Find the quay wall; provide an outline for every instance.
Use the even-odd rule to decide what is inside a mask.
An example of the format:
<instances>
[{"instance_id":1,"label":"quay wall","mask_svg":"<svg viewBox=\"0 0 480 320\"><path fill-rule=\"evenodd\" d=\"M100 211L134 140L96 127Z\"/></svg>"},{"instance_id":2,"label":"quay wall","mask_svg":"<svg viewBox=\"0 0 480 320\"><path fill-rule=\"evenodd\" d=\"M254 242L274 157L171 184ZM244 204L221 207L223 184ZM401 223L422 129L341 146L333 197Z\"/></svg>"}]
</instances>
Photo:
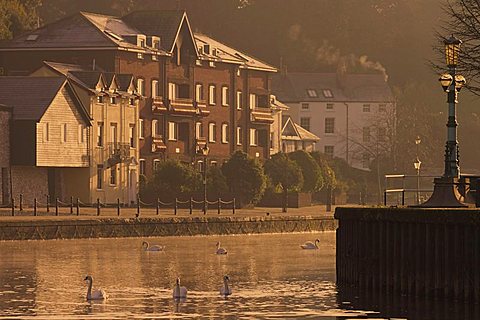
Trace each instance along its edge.
<instances>
[{"instance_id":1,"label":"quay wall","mask_svg":"<svg viewBox=\"0 0 480 320\"><path fill-rule=\"evenodd\" d=\"M335 217L338 221L336 258L337 264L337 282L340 286L356 288L368 292L399 293L403 296L413 296L444 299L454 299L462 301L480 301L480 231L480 210L474 209L387 208L354 208L336 207Z\"/></svg>"},{"instance_id":2,"label":"quay wall","mask_svg":"<svg viewBox=\"0 0 480 320\"><path fill-rule=\"evenodd\" d=\"M325 231L336 231L337 224L334 218L302 216L290 216L288 217L188 217L156 218L150 217L128 218L85 218L72 220L51 218L47 219L26 219L4 220L0 221L0 240L38 240L61 239L101 238L124 237L147 237L170 236L217 235L272 233L308 232Z\"/></svg>"}]
</instances>

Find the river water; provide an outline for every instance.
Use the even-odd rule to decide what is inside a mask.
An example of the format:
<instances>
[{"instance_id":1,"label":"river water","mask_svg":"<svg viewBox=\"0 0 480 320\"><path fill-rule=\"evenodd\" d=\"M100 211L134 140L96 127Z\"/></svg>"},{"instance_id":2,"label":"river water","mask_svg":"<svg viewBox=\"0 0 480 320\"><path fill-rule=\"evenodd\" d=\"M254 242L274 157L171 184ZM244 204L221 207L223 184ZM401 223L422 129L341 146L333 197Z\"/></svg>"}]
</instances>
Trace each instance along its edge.
<instances>
[{"instance_id":1,"label":"river water","mask_svg":"<svg viewBox=\"0 0 480 320\"><path fill-rule=\"evenodd\" d=\"M361 316L369 312L350 310L348 301L339 301L335 284L335 232L295 234L148 238L149 243L166 245L165 252L146 252L141 249L142 238L0 242L0 318L85 319L181 319L204 317L230 319L256 319L313 318L332 319ZM94 288L102 287L110 297L106 302L86 302L86 274L93 275ZM189 291L186 301L176 302L172 299L172 288L178 276ZM233 295L225 299L218 294L225 274L230 276ZM303 250L298 246L306 241L320 239L319 250ZM229 251L227 255L217 256L215 252L217 240Z\"/></svg>"}]
</instances>

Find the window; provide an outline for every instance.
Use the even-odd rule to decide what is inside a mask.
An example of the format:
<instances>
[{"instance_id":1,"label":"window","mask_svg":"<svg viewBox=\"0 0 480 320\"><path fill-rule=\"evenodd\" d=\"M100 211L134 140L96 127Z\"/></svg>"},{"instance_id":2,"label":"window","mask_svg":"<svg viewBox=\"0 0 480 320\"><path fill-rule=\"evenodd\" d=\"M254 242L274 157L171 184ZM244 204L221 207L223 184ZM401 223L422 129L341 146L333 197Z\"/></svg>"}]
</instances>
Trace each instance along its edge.
<instances>
[{"instance_id":1,"label":"window","mask_svg":"<svg viewBox=\"0 0 480 320\"><path fill-rule=\"evenodd\" d=\"M323 96L326 98L333 98L333 94L331 90L329 89L324 89L323 91L322 89Z\"/></svg>"},{"instance_id":2,"label":"window","mask_svg":"<svg viewBox=\"0 0 480 320\"><path fill-rule=\"evenodd\" d=\"M363 130L363 142L370 142L370 127L364 127Z\"/></svg>"},{"instance_id":3,"label":"window","mask_svg":"<svg viewBox=\"0 0 480 320\"><path fill-rule=\"evenodd\" d=\"M209 142L215 142L216 140L216 127L215 123L209 123Z\"/></svg>"},{"instance_id":4,"label":"window","mask_svg":"<svg viewBox=\"0 0 480 320\"><path fill-rule=\"evenodd\" d=\"M335 131L335 118L325 118L325 133L328 134L333 134Z\"/></svg>"},{"instance_id":5,"label":"window","mask_svg":"<svg viewBox=\"0 0 480 320\"><path fill-rule=\"evenodd\" d=\"M102 147L104 143L104 126L103 122L99 122L97 125L97 146Z\"/></svg>"},{"instance_id":6,"label":"window","mask_svg":"<svg viewBox=\"0 0 480 320\"><path fill-rule=\"evenodd\" d=\"M63 143L67 142L67 132L68 134L67 125L66 123L64 124L62 124L61 131L61 142L63 142Z\"/></svg>"},{"instance_id":7,"label":"window","mask_svg":"<svg viewBox=\"0 0 480 320\"><path fill-rule=\"evenodd\" d=\"M196 59L195 64L198 66L202 66L202 61L198 59Z\"/></svg>"},{"instance_id":8,"label":"window","mask_svg":"<svg viewBox=\"0 0 480 320\"><path fill-rule=\"evenodd\" d=\"M237 127L236 134L236 144L238 145L242 145L243 140L242 131L242 127L238 126L240 127Z\"/></svg>"},{"instance_id":9,"label":"window","mask_svg":"<svg viewBox=\"0 0 480 320\"><path fill-rule=\"evenodd\" d=\"M159 89L158 80L152 80L151 85L151 95L154 100L158 95L159 91Z\"/></svg>"},{"instance_id":10,"label":"window","mask_svg":"<svg viewBox=\"0 0 480 320\"><path fill-rule=\"evenodd\" d=\"M103 165L97 165L97 189L101 190L102 188L103 190Z\"/></svg>"},{"instance_id":11,"label":"window","mask_svg":"<svg viewBox=\"0 0 480 320\"><path fill-rule=\"evenodd\" d=\"M190 86L187 84L179 84L181 85L177 85L176 99L177 98L182 98L189 99L190 97Z\"/></svg>"},{"instance_id":12,"label":"window","mask_svg":"<svg viewBox=\"0 0 480 320\"><path fill-rule=\"evenodd\" d=\"M328 103L327 105L326 103L326 109L329 110L333 110L334 108L334 104L332 104Z\"/></svg>"},{"instance_id":13,"label":"window","mask_svg":"<svg viewBox=\"0 0 480 320\"><path fill-rule=\"evenodd\" d=\"M159 169L160 164L160 160L158 159L154 159L153 162L153 170L156 171Z\"/></svg>"},{"instance_id":14,"label":"window","mask_svg":"<svg viewBox=\"0 0 480 320\"><path fill-rule=\"evenodd\" d=\"M176 141L178 138L178 127L176 122L168 122L168 140L171 141Z\"/></svg>"},{"instance_id":15,"label":"window","mask_svg":"<svg viewBox=\"0 0 480 320\"><path fill-rule=\"evenodd\" d=\"M131 148L135 148L135 126L134 124L130 124L129 129L129 143Z\"/></svg>"},{"instance_id":16,"label":"window","mask_svg":"<svg viewBox=\"0 0 480 320\"><path fill-rule=\"evenodd\" d=\"M110 168L110 181L109 181L112 186L116 185L116 170L117 172L116 167L116 165L115 165Z\"/></svg>"},{"instance_id":17,"label":"window","mask_svg":"<svg viewBox=\"0 0 480 320\"><path fill-rule=\"evenodd\" d=\"M136 99L132 98L127 99L129 100L129 105L134 106L135 104L135 100Z\"/></svg>"},{"instance_id":18,"label":"window","mask_svg":"<svg viewBox=\"0 0 480 320\"><path fill-rule=\"evenodd\" d=\"M140 59L144 59L144 54L140 52L138 53L137 54L137 58Z\"/></svg>"},{"instance_id":19,"label":"window","mask_svg":"<svg viewBox=\"0 0 480 320\"><path fill-rule=\"evenodd\" d=\"M116 104L117 102L117 101L116 97L112 96L111 98L110 96L110 104Z\"/></svg>"},{"instance_id":20,"label":"window","mask_svg":"<svg viewBox=\"0 0 480 320\"><path fill-rule=\"evenodd\" d=\"M203 101L204 100L203 91L203 85L198 83L197 83L195 87L195 97L197 102Z\"/></svg>"},{"instance_id":21,"label":"window","mask_svg":"<svg viewBox=\"0 0 480 320\"><path fill-rule=\"evenodd\" d=\"M304 117L300 118L300 126L304 128L306 130L310 131L310 118L308 117Z\"/></svg>"},{"instance_id":22,"label":"window","mask_svg":"<svg viewBox=\"0 0 480 320\"><path fill-rule=\"evenodd\" d=\"M157 55L153 54L151 56L152 61L158 61L158 59Z\"/></svg>"},{"instance_id":23,"label":"window","mask_svg":"<svg viewBox=\"0 0 480 320\"><path fill-rule=\"evenodd\" d=\"M229 104L229 88L225 86L223 86L222 89L222 100L221 102L222 106L228 106Z\"/></svg>"},{"instance_id":24,"label":"window","mask_svg":"<svg viewBox=\"0 0 480 320\"><path fill-rule=\"evenodd\" d=\"M257 131L255 128L251 128L250 131L250 146L256 146L258 144L258 140Z\"/></svg>"},{"instance_id":25,"label":"window","mask_svg":"<svg viewBox=\"0 0 480 320\"><path fill-rule=\"evenodd\" d=\"M104 101L104 97L100 95L99 95L96 97L97 103L103 103Z\"/></svg>"},{"instance_id":26,"label":"window","mask_svg":"<svg viewBox=\"0 0 480 320\"><path fill-rule=\"evenodd\" d=\"M84 134L85 129L84 125L78 125L78 142L79 144L83 144L85 141L85 132Z\"/></svg>"},{"instance_id":27,"label":"window","mask_svg":"<svg viewBox=\"0 0 480 320\"><path fill-rule=\"evenodd\" d=\"M157 119L153 119L152 122L151 133L152 131L152 137L157 138L161 136L160 132L160 128L158 124L158 120Z\"/></svg>"},{"instance_id":28,"label":"window","mask_svg":"<svg viewBox=\"0 0 480 320\"><path fill-rule=\"evenodd\" d=\"M363 107L363 112L370 112L370 108L371 110L370 105L371 104L364 104Z\"/></svg>"},{"instance_id":29,"label":"window","mask_svg":"<svg viewBox=\"0 0 480 320\"><path fill-rule=\"evenodd\" d=\"M137 80L137 90L139 95L144 96L145 94L145 83L144 79L140 78L138 79Z\"/></svg>"},{"instance_id":30,"label":"window","mask_svg":"<svg viewBox=\"0 0 480 320\"><path fill-rule=\"evenodd\" d=\"M209 104L211 105L215 105L216 103L216 89L215 85L209 85Z\"/></svg>"},{"instance_id":31,"label":"window","mask_svg":"<svg viewBox=\"0 0 480 320\"><path fill-rule=\"evenodd\" d=\"M241 72L240 68L237 68L236 73L237 76L241 76Z\"/></svg>"},{"instance_id":32,"label":"window","mask_svg":"<svg viewBox=\"0 0 480 320\"><path fill-rule=\"evenodd\" d=\"M325 145L324 148L324 154L332 158L333 158L334 154L334 146L329 145Z\"/></svg>"},{"instance_id":33,"label":"window","mask_svg":"<svg viewBox=\"0 0 480 320\"><path fill-rule=\"evenodd\" d=\"M242 100L243 98L242 91L237 91L237 94L236 98L237 96L236 107L239 111L240 110L242 109L242 104L243 106Z\"/></svg>"},{"instance_id":34,"label":"window","mask_svg":"<svg viewBox=\"0 0 480 320\"><path fill-rule=\"evenodd\" d=\"M177 96L177 85L174 83L168 83L168 98L171 100L175 100L175 99Z\"/></svg>"},{"instance_id":35,"label":"window","mask_svg":"<svg viewBox=\"0 0 480 320\"><path fill-rule=\"evenodd\" d=\"M140 159L139 162L139 174L141 175L145 175L145 168L146 164L145 159Z\"/></svg>"},{"instance_id":36,"label":"window","mask_svg":"<svg viewBox=\"0 0 480 320\"><path fill-rule=\"evenodd\" d=\"M379 104L379 112L386 112L386 104Z\"/></svg>"},{"instance_id":37,"label":"window","mask_svg":"<svg viewBox=\"0 0 480 320\"><path fill-rule=\"evenodd\" d=\"M365 168L369 168L370 157L368 153L363 153L362 158L362 167Z\"/></svg>"},{"instance_id":38,"label":"window","mask_svg":"<svg viewBox=\"0 0 480 320\"><path fill-rule=\"evenodd\" d=\"M144 119L139 119L139 139L144 139L145 135L144 130Z\"/></svg>"},{"instance_id":39,"label":"window","mask_svg":"<svg viewBox=\"0 0 480 320\"><path fill-rule=\"evenodd\" d=\"M43 130L43 138L42 136L43 142L48 142L49 140L49 123L44 123Z\"/></svg>"},{"instance_id":40,"label":"window","mask_svg":"<svg viewBox=\"0 0 480 320\"><path fill-rule=\"evenodd\" d=\"M223 143L228 143L228 124L224 123L223 125L222 123L221 141Z\"/></svg>"},{"instance_id":41,"label":"window","mask_svg":"<svg viewBox=\"0 0 480 320\"><path fill-rule=\"evenodd\" d=\"M379 127L378 130L378 141L384 142L385 140L386 142L386 128L382 127Z\"/></svg>"},{"instance_id":42,"label":"window","mask_svg":"<svg viewBox=\"0 0 480 320\"><path fill-rule=\"evenodd\" d=\"M200 122L196 122L196 137L197 139L203 137L203 124Z\"/></svg>"},{"instance_id":43,"label":"window","mask_svg":"<svg viewBox=\"0 0 480 320\"><path fill-rule=\"evenodd\" d=\"M317 91L314 89L307 89L307 93L308 97L313 98L317 98L318 96Z\"/></svg>"},{"instance_id":44,"label":"window","mask_svg":"<svg viewBox=\"0 0 480 320\"><path fill-rule=\"evenodd\" d=\"M256 94L250 94L249 97L249 108L251 109L255 109L257 104Z\"/></svg>"},{"instance_id":45,"label":"window","mask_svg":"<svg viewBox=\"0 0 480 320\"><path fill-rule=\"evenodd\" d=\"M301 109L304 110L309 110L309 104L307 103L302 103L301 105Z\"/></svg>"},{"instance_id":46,"label":"window","mask_svg":"<svg viewBox=\"0 0 480 320\"><path fill-rule=\"evenodd\" d=\"M118 138L117 123L111 123L110 126L110 142L114 143L115 145L118 141Z\"/></svg>"},{"instance_id":47,"label":"window","mask_svg":"<svg viewBox=\"0 0 480 320\"><path fill-rule=\"evenodd\" d=\"M215 62L213 61L209 61L209 66L211 67L215 67Z\"/></svg>"}]
</instances>

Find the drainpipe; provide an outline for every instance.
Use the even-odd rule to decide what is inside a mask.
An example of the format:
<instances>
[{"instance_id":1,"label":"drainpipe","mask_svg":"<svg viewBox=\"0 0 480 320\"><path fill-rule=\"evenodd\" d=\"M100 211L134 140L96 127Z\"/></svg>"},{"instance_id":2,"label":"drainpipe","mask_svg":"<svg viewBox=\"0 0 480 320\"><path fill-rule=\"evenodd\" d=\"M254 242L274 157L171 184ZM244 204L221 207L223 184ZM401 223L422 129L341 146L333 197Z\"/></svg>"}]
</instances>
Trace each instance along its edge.
<instances>
[{"instance_id":1,"label":"drainpipe","mask_svg":"<svg viewBox=\"0 0 480 320\"><path fill-rule=\"evenodd\" d=\"M348 103L344 103L344 104L346 108L346 156L345 161L346 159L347 164L349 164L349 107Z\"/></svg>"}]
</instances>

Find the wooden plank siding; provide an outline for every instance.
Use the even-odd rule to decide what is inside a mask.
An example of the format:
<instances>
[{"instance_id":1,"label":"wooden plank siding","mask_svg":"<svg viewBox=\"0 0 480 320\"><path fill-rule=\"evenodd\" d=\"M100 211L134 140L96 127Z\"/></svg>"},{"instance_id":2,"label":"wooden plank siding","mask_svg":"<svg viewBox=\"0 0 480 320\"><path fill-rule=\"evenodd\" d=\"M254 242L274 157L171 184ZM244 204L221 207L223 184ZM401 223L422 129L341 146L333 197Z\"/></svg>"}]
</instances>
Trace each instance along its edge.
<instances>
[{"instance_id":1,"label":"wooden plank siding","mask_svg":"<svg viewBox=\"0 0 480 320\"><path fill-rule=\"evenodd\" d=\"M36 165L46 167L89 167L89 156L87 138L87 125L81 116L65 87L58 92L58 93L45 113L37 124L37 140ZM83 132L84 137L82 143L79 139L79 128L80 124L84 127ZM66 140L63 135L64 125L66 125ZM48 123L48 139L45 131Z\"/></svg>"}]
</instances>

